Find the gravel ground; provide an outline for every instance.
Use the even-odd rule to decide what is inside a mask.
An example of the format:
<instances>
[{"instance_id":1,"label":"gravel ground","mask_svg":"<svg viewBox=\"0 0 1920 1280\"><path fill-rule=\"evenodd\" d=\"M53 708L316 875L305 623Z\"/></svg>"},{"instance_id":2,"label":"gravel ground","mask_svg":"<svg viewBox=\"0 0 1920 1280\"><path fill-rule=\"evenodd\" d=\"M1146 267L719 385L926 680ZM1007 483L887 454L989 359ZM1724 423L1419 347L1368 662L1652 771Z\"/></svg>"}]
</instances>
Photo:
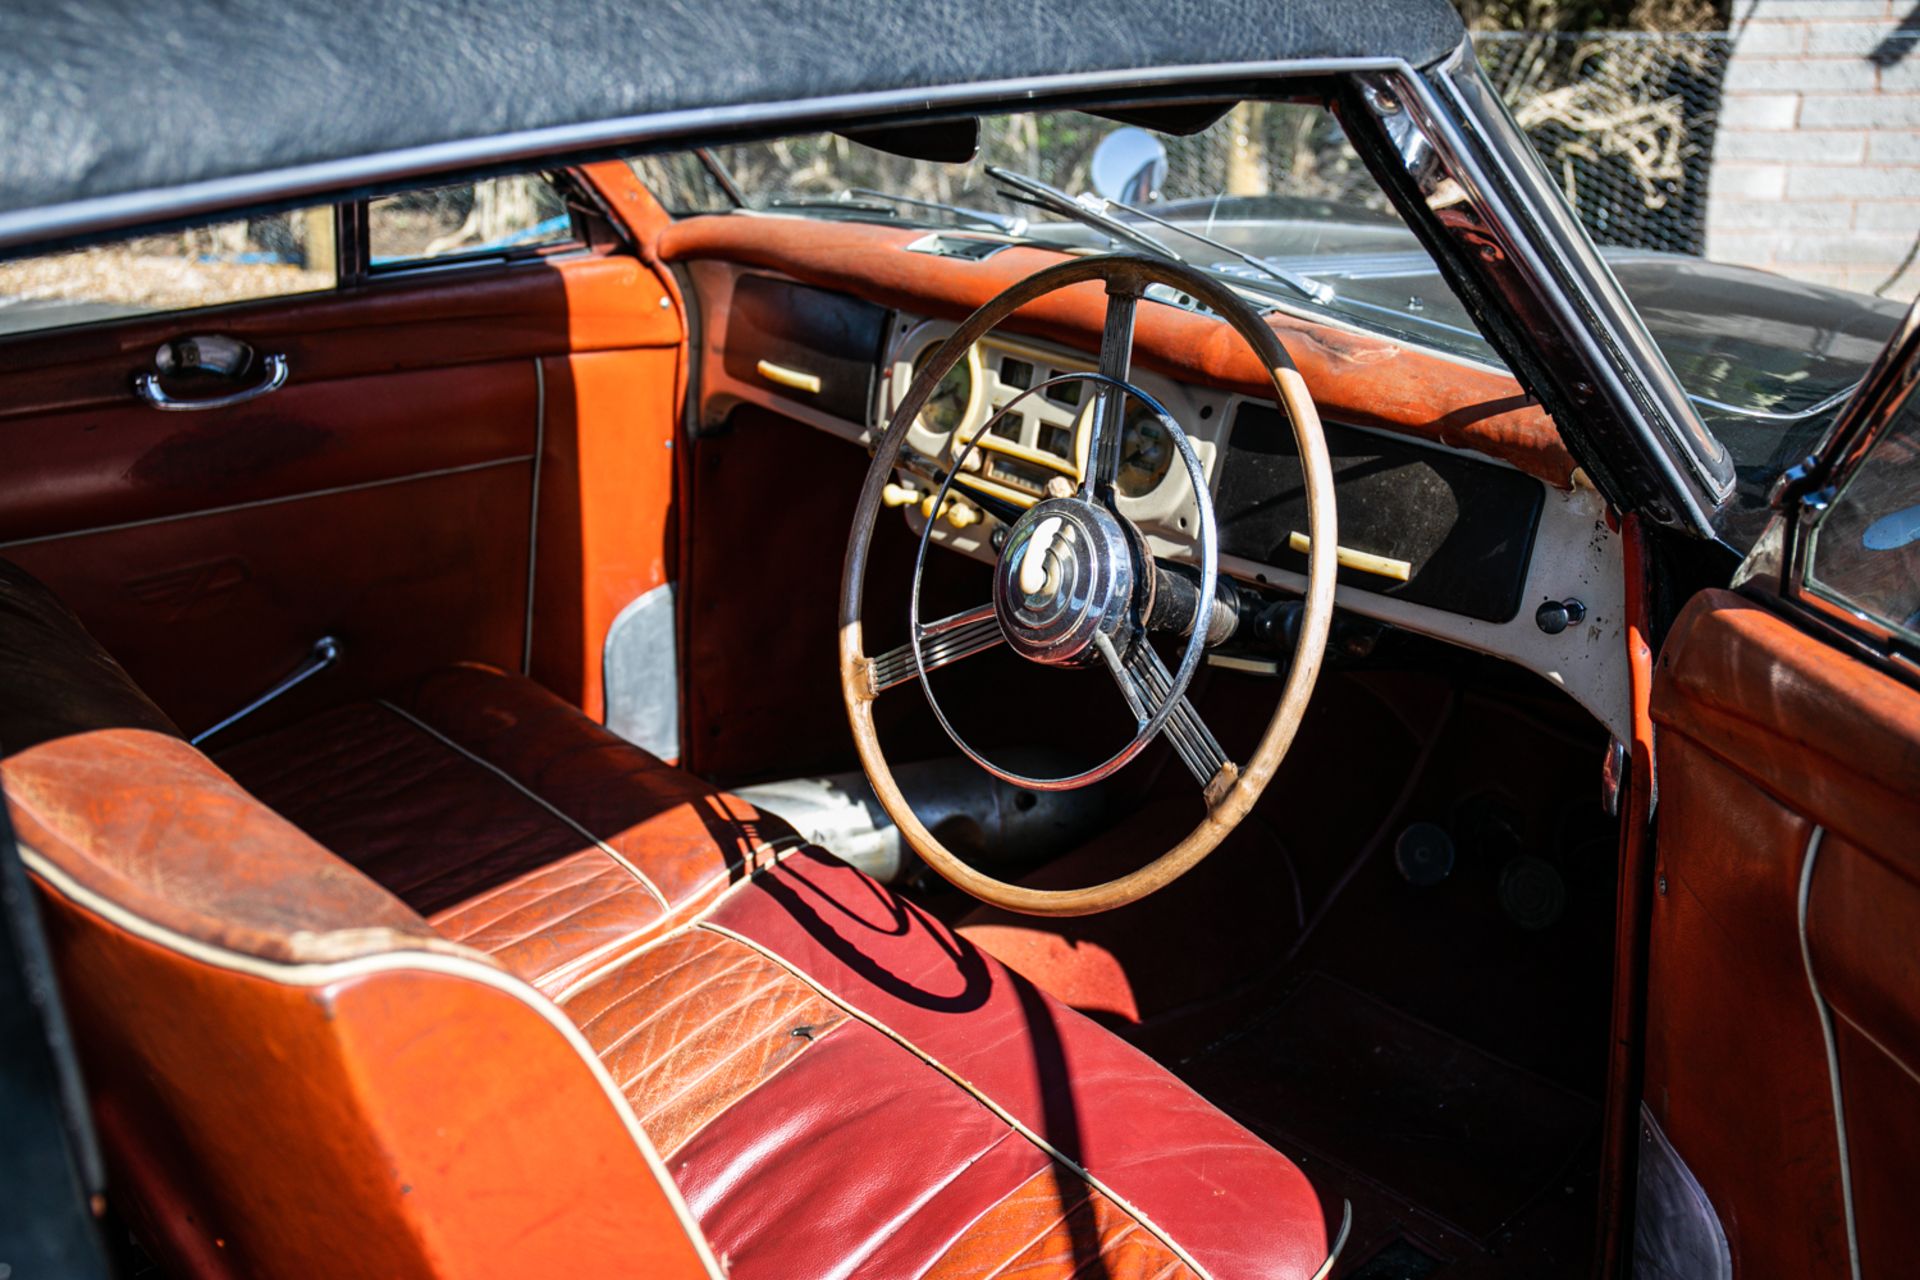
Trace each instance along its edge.
<instances>
[{"instance_id":1,"label":"gravel ground","mask_svg":"<svg viewBox=\"0 0 1920 1280\"><path fill-rule=\"evenodd\" d=\"M331 288L334 280L331 272L312 271L293 264L211 262L142 253L119 247L108 247L0 263L0 300L101 302L162 310L191 308Z\"/></svg>"}]
</instances>

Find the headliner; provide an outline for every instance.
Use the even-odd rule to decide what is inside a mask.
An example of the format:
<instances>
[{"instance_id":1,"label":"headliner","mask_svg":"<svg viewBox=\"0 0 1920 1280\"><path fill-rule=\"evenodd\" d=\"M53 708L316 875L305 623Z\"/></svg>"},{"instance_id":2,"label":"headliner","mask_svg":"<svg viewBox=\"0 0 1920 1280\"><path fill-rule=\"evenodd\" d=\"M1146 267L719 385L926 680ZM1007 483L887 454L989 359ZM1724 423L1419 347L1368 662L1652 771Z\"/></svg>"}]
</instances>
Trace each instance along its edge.
<instances>
[{"instance_id":1,"label":"headliner","mask_svg":"<svg viewBox=\"0 0 1920 1280\"><path fill-rule=\"evenodd\" d=\"M1448 0L697 0L394 0L379 5L320 0L28 0L9 7L0 57L0 245L296 194L292 184L243 180L299 169L309 192L437 169L449 170L633 140L639 116L732 108L985 82L1313 59L1395 58L1422 67L1451 53L1465 33ZM488 143L518 134L515 149Z\"/></svg>"}]
</instances>

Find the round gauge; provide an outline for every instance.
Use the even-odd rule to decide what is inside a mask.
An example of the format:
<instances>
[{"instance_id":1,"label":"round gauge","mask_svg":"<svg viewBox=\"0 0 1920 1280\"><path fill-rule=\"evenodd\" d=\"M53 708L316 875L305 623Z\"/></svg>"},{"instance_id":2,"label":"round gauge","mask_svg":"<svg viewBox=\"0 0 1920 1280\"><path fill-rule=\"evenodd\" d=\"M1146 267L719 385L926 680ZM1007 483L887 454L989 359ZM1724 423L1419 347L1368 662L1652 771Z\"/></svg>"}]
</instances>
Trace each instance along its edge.
<instances>
[{"instance_id":1,"label":"round gauge","mask_svg":"<svg viewBox=\"0 0 1920 1280\"><path fill-rule=\"evenodd\" d=\"M1121 457L1115 485L1123 496L1139 498L1156 488L1169 471L1175 450L1170 431L1155 411L1139 401L1131 399L1121 439Z\"/></svg>"},{"instance_id":2,"label":"round gauge","mask_svg":"<svg viewBox=\"0 0 1920 1280\"><path fill-rule=\"evenodd\" d=\"M974 395L973 361L969 358L960 361L942 378L925 404L919 418L920 425L943 434L951 434L960 426L965 418ZM939 348L939 343L924 349L915 360L913 368L916 379Z\"/></svg>"}]
</instances>

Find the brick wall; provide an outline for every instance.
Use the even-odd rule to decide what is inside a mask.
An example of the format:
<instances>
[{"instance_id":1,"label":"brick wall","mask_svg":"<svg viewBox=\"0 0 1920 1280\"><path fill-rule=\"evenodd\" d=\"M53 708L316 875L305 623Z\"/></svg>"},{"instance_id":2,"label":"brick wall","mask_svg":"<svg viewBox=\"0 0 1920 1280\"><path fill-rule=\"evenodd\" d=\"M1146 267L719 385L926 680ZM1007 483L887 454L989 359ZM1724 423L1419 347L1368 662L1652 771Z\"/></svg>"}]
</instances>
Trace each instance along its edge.
<instances>
[{"instance_id":1,"label":"brick wall","mask_svg":"<svg viewBox=\"0 0 1920 1280\"><path fill-rule=\"evenodd\" d=\"M1913 0L1734 0L1735 43L1727 71L1709 188L1706 252L1711 259L1752 264L1804 279L1910 301L1920 289L1920 34L1920 4Z\"/></svg>"}]
</instances>

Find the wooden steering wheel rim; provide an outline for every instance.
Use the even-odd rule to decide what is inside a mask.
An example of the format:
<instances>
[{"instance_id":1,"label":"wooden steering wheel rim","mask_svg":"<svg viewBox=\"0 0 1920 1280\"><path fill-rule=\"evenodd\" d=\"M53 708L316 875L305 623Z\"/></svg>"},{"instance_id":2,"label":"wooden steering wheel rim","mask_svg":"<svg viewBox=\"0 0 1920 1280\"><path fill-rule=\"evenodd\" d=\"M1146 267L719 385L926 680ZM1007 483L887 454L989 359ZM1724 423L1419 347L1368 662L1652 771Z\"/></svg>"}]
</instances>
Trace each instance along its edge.
<instances>
[{"instance_id":1,"label":"wooden steering wheel rim","mask_svg":"<svg viewBox=\"0 0 1920 1280\"><path fill-rule=\"evenodd\" d=\"M1057 290L1096 281L1128 283L1137 294L1155 282L1186 292L1223 319L1259 354L1293 431L1305 478L1310 543L1306 594L1292 663L1278 705L1251 759L1219 794L1208 796L1208 813L1182 841L1147 865L1116 879L1079 889L1038 889L1002 881L976 870L947 850L916 816L895 781L879 743L872 714L874 692L862 638L864 578L883 487L893 475L905 437L920 407L911 394L902 402L876 450L857 505L843 570L839 655L841 683L859 758L880 802L912 848L939 874L972 897L1014 912L1040 916L1071 916L1098 913L1127 905L1171 883L1211 853L1251 810L1291 745L1320 670L1333 610L1337 543L1333 480L1321 422L1304 382L1279 339L1245 301L1219 281L1183 264L1141 257L1105 255L1077 258L1040 272L1000 293L969 317L946 341L964 351L1026 304Z\"/></svg>"}]
</instances>

